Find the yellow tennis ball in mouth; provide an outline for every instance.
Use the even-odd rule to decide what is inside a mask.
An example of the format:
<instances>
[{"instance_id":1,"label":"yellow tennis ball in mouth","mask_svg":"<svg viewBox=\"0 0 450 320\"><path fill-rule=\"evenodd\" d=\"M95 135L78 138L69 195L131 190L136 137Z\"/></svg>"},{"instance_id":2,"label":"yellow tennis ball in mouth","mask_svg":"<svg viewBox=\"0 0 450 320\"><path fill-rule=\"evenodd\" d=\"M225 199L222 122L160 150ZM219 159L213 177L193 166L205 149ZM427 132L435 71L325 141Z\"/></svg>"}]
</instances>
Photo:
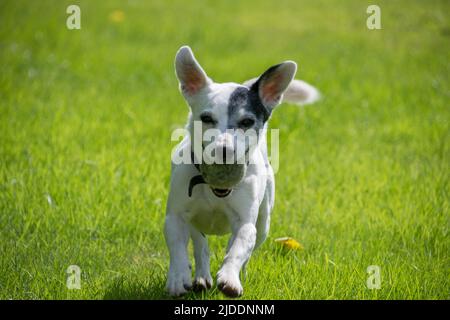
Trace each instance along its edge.
<instances>
[{"instance_id":1,"label":"yellow tennis ball in mouth","mask_svg":"<svg viewBox=\"0 0 450 320\"><path fill-rule=\"evenodd\" d=\"M204 179L211 187L221 189L229 189L233 187L237 184L244 178L246 171L246 164L211 164L202 163L200 166L200 171Z\"/></svg>"}]
</instances>

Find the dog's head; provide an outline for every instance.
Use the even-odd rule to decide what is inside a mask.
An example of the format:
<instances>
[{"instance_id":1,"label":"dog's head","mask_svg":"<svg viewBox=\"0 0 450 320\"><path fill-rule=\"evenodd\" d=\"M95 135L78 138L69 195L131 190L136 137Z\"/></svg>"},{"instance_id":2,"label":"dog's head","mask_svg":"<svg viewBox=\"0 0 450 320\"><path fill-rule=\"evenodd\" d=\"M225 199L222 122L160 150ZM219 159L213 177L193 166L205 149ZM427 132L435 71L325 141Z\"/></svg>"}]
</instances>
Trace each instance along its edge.
<instances>
[{"instance_id":1,"label":"dog's head","mask_svg":"<svg viewBox=\"0 0 450 320\"><path fill-rule=\"evenodd\" d=\"M216 151L216 155L220 153L227 164L229 158L238 163L245 154L237 154L237 144L242 143L245 147L246 140L244 135L236 134L252 130L257 136L268 120L273 110L282 100L283 94L291 82L295 75L297 67L296 63L292 61L287 61L271 67L249 85L242 85L235 83L215 83L207 75L195 58L189 46L182 46L176 54L175 64L176 74L180 84L180 89L191 110L190 128L192 136L194 120L201 124L202 133L213 130L215 134L211 141L201 141L202 149L209 148ZM208 162L207 158L204 152L204 160Z\"/></svg>"}]
</instances>

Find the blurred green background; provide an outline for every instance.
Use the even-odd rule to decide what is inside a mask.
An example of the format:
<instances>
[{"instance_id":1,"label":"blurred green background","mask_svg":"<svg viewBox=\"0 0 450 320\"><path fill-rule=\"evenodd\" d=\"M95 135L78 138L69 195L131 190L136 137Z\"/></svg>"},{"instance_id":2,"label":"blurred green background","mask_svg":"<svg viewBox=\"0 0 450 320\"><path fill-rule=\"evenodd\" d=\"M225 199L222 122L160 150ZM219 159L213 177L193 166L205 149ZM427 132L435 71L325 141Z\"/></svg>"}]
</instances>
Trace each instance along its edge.
<instances>
[{"instance_id":1,"label":"blurred green background","mask_svg":"<svg viewBox=\"0 0 450 320\"><path fill-rule=\"evenodd\" d=\"M168 298L164 291L168 257L162 233L170 171L171 131L185 124L188 109L179 93L173 67L174 54L181 45L189 44L208 74L217 82L242 82L258 75L271 65L290 59L299 63L298 77L318 87L324 97L319 103L301 108L283 104L272 116L271 127L280 129L280 164L271 232L265 244L252 255L244 285L244 299L449 299L449 150L450 1L380 1L382 30L368 30L366 7L374 2L325 0L309 1L4 1L0 1L0 299L141 299ZM212 272L217 273L228 237L210 237ZM66 29L66 7L72 3L81 7L81 30ZM81 270L81 290L66 289L67 266L78 265ZM366 286L368 265L381 267L381 290L369 290ZM272 240L285 236L295 237L304 249L286 252ZM189 294L187 298L224 298L216 288L207 293Z\"/></svg>"}]
</instances>

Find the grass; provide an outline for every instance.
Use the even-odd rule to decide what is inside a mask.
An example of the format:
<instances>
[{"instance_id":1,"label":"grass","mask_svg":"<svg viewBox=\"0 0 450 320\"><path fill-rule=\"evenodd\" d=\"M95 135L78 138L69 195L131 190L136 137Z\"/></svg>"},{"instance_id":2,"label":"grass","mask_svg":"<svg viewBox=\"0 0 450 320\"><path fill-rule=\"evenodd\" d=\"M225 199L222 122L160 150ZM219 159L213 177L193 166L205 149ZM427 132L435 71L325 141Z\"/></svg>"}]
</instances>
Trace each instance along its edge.
<instances>
[{"instance_id":1,"label":"grass","mask_svg":"<svg viewBox=\"0 0 450 320\"><path fill-rule=\"evenodd\" d=\"M280 129L280 168L277 174L276 206L272 216L271 234L265 244L252 256L244 284L244 299L448 299L450 290L449 231L449 117L450 32L449 1L376 1L382 12L382 30L369 31L366 27L366 7L373 2L328 0L302 1L209 2L175 1L168 7L165 1L14 1L1 1L0 7L0 299L141 299L168 298L163 289L169 260L162 233L170 171L171 130L185 124L188 110L178 90L173 68L174 53L183 44L189 44L210 76L219 82L242 81L258 75L269 66L289 58L299 63L299 77L317 86L325 96L318 104L301 108L285 104L274 113L270 127ZM227 237L210 237L212 270L214 275L222 260ZM66 30L66 6L75 3L81 5L81 30ZM66 268L77 264L82 269L81 290L66 289ZM381 267L381 290L369 290L366 286L368 265ZM284 253L273 240L283 236L295 237L305 249ZM215 288L206 294L188 294L187 298L223 299L223 295ZM123 20L109 18L114 9L123 11Z\"/></svg>"}]
</instances>

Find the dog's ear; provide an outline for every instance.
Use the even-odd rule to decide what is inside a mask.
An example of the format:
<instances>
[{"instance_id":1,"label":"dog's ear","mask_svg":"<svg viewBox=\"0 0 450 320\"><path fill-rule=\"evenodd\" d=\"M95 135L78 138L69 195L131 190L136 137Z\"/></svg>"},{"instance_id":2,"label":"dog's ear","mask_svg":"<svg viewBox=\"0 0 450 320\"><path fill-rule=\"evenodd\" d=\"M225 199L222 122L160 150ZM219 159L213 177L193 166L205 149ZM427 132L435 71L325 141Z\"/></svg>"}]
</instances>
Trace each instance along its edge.
<instances>
[{"instance_id":1,"label":"dog's ear","mask_svg":"<svg viewBox=\"0 0 450 320\"><path fill-rule=\"evenodd\" d=\"M182 46L178 51L176 55L175 62L175 66L176 74L180 84L180 88L183 94L187 97L191 97L195 95L204 88L212 82L207 76L205 72L195 58L193 53L189 46Z\"/></svg>"},{"instance_id":2,"label":"dog's ear","mask_svg":"<svg viewBox=\"0 0 450 320\"><path fill-rule=\"evenodd\" d=\"M282 63L271 67L262 74L251 86L251 90L256 90L263 105L270 110L271 110L282 101L283 94L286 90L296 74L297 66L295 62L291 61L286 61Z\"/></svg>"}]
</instances>

